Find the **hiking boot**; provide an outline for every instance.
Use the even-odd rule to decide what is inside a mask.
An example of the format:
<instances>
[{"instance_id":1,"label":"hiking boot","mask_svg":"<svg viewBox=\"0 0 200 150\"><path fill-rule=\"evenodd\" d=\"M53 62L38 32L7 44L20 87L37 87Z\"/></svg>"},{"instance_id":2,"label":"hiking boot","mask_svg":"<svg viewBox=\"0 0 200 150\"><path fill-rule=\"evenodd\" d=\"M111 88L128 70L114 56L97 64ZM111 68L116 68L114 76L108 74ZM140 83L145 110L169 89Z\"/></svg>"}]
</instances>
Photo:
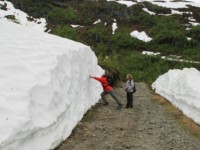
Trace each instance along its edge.
<instances>
[{"instance_id":1,"label":"hiking boot","mask_svg":"<svg viewBox=\"0 0 200 150\"><path fill-rule=\"evenodd\" d=\"M108 102L104 103L103 102L103 106L107 106L108 104Z\"/></svg>"},{"instance_id":2,"label":"hiking boot","mask_svg":"<svg viewBox=\"0 0 200 150\"><path fill-rule=\"evenodd\" d=\"M116 109L119 110L122 108L122 104L119 104Z\"/></svg>"}]
</instances>

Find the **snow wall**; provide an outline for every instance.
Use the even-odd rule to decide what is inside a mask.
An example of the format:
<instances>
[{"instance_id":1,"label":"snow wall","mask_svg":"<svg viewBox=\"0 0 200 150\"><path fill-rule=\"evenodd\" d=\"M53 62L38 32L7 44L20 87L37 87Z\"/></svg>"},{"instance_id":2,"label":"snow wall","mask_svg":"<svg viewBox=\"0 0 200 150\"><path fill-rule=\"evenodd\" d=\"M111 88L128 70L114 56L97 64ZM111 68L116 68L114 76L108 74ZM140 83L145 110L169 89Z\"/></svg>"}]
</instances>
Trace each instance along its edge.
<instances>
[{"instance_id":1,"label":"snow wall","mask_svg":"<svg viewBox=\"0 0 200 150\"><path fill-rule=\"evenodd\" d=\"M175 70L170 70L166 73L160 76L152 85L152 87L155 91L157 93L164 97L168 100L174 105L178 108L187 116L196 122L196 123L200 124L200 72L197 70L193 68L184 68L183 70L173 69Z\"/></svg>"},{"instance_id":2,"label":"snow wall","mask_svg":"<svg viewBox=\"0 0 200 150\"><path fill-rule=\"evenodd\" d=\"M99 83L93 80L89 79L89 75L101 75L104 71L98 66L96 57L93 51L86 45L59 37L31 29L8 21L0 18L0 78L1 76L0 85L0 150L42 150L53 149L70 135L73 129L82 118L85 113L100 99L100 93L102 89Z\"/></svg>"}]
</instances>

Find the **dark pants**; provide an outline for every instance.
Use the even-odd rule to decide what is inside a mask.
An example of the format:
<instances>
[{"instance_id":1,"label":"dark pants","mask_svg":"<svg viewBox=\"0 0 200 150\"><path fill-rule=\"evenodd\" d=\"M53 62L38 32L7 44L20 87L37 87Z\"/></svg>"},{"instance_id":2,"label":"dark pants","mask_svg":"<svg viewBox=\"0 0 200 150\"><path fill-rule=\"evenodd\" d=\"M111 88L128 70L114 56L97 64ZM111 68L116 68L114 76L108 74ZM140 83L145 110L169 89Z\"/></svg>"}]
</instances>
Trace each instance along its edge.
<instances>
[{"instance_id":1,"label":"dark pants","mask_svg":"<svg viewBox=\"0 0 200 150\"><path fill-rule=\"evenodd\" d=\"M133 106L133 92L127 92L127 101L126 108L130 108L128 107L132 108Z\"/></svg>"},{"instance_id":2,"label":"dark pants","mask_svg":"<svg viewBox=\"0 0 200 150\"><path fill-rule=\"evenodd\" d=\"M114 93L113 90L111 90L108 92L103 91L101 94L102 99L104 103L108 103L106 98L104 97L108 94L111 95L114 100L115 100L117 104L121 104L121 103L117 97Z\"/></svg>"}]
</instances>

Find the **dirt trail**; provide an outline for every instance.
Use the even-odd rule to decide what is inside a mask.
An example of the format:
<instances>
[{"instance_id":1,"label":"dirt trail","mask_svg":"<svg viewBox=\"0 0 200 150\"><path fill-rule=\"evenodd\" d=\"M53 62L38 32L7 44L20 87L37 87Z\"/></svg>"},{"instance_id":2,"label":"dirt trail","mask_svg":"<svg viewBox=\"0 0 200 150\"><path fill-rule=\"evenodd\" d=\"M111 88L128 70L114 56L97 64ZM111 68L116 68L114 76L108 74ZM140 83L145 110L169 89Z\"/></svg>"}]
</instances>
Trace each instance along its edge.
<instances>
[{"instance_id":1,"label":"dirt trail","mask_svg":"<svg viewBox=\"0 0 200 150\"><path fill-rule=\"evenodd\" d=\"M111 97L107 96L109 101L109 106L103 106L99 103L90 110L88 112L83 119L77 126L70 137L55 150L130 150L196 150L200 150L200 136L199 127L190 121L186 122L180 121L180 118L185 118L180 112L176 110L172 113L168 106L165 101L159 100L155 100L156 95L148 88L146 84L142 83L136 83L137 87L137 91L134 95L134 108L127 109L123 107L120 111L116 109L116 105L114 101ZM118 88L114 90L120 98L125 107L126 99L126 94L122 88ZM184 125L188 123L188 126ZM196 128L193 130L190 128ZM186 118L185 120L190 120Z\"/></svg>"}]
</instances>

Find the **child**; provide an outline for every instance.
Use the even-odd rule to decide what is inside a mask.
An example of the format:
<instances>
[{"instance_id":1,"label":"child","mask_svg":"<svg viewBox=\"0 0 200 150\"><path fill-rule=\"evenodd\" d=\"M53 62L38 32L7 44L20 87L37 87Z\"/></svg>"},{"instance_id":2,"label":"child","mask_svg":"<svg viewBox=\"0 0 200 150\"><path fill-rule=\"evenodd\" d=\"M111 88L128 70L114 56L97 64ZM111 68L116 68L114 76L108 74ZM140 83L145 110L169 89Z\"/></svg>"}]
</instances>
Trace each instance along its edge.
<instances>
[{"instance_id":1,"label":"child","mask_svg":"<svg viewBox=\"0 0 200 150\"><path fill-rule=\"evenodd\" d=\"M126 108L133 108L133 89L134 85L133 76L131 74L127 74L126 79L127 79L126 83L125 90L127 93L127 101Z\"/></svg>"}]
</instances>

